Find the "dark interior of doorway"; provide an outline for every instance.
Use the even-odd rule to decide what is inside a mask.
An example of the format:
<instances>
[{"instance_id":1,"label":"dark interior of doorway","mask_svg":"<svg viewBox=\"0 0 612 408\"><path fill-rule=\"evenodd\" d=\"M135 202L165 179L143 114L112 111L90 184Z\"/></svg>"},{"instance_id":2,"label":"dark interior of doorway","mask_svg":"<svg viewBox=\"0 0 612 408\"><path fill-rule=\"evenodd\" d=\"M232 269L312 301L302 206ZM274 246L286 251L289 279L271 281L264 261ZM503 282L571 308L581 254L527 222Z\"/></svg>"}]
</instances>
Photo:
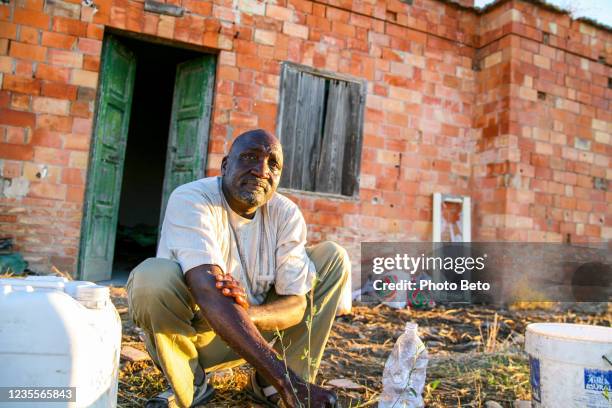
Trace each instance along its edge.
<instances>
[{"instance_id":1,"label":"dark interior of doorway","mask_svg":"<svg viewBox=\"0 0 612 408\"><path fill-rule=\"evenodd\" d=\"M113 283L122 284L126 282L130 271L144 259L155 256L160 214L167 144L169 132L176 68L177 64L199 56L197 52L121 37L122 42L135 52L137 60L136 74L123 174L112 276Z\"/></svg>"}]
</instances>

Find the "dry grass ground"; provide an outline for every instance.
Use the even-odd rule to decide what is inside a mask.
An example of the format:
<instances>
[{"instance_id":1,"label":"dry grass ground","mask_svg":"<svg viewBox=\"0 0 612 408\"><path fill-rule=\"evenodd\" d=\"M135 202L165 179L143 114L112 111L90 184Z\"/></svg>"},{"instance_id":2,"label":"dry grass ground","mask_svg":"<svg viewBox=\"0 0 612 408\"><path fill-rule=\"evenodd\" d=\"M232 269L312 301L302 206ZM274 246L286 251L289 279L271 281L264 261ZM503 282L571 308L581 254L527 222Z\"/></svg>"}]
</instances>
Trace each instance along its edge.
<instances>
[{"instance_id":1,"label":"dry grass ground","mask_svg":"<svg viewBox=\"0 0 612 408\"><path fill-rule=\"evenodd\" d=\"M505 407L511 407L514 400L530 398L527 356L522 350L526 325L533 322L572 322L610 326L612 321L612 306L606 311L582 313L556 310L516 310L500 309L487 306L467 306L459 308L436 307L430 310L415 311L407 310L395 310L383 305L377 306L356 305L352 315L337 318L322 362L318 381L324 385L332 379L347 378L363 387L356 390L337 390L342 400L342 407L375 407L382 387L382 373L386 359L407 320L419 323L421 336L427 345L430 357L425 398L428 407L480 407L488 400L495 400ZM119 406L124 407L140 407L148 398L167 388L167 383L151 361L130 362L121 360ZM212 378L218 393L209 407L258 407L244 393L249 366L243 366L230 373L221 373ZM113 300L123 320L123 344L144 350L138 331L128 319L124 289L113 289Z\"/></svg>"}]
</instances>

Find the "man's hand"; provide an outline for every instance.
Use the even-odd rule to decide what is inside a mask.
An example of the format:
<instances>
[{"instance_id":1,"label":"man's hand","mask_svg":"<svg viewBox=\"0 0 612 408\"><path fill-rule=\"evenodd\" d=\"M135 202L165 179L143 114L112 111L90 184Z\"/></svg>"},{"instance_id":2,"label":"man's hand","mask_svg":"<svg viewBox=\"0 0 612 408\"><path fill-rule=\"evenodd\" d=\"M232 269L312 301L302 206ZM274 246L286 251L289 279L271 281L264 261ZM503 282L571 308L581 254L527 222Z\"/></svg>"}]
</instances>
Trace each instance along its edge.
<instances>
[{"instance_id":1,"label":"man's hand","mask_svg":"<svg viewBox=\"0 0 612 408\"><path fill-rule=\"evenodd\" d=\"M294 405L288 405L291 406L302 406L305 401L307 406L314 408L336 408L338 405L337 397L335 393L315 384L307 384L300 379L298 383L294 384L295 393L287 398L285 397L284 401ZM297 400L293 402L292 397ZM310 401L308 400L308 396L310 396ZM311 391L307 391L309 387Z\"/></svg>"},{"instance_id":2,"label":"man's hand","mask_svg":"<svg viewBox=\"0 0 612 408\"><path fill-rule=\"evenodd\" d=\"M247 296L245 291L237 280L235 280L231 274L228 273L224 274L215 274L216 282L215 287L219 289L222 294L227 297L233 297L235 302L246 310L249 308L249 304L247 300Z\"/></svg>"}]
</instances>

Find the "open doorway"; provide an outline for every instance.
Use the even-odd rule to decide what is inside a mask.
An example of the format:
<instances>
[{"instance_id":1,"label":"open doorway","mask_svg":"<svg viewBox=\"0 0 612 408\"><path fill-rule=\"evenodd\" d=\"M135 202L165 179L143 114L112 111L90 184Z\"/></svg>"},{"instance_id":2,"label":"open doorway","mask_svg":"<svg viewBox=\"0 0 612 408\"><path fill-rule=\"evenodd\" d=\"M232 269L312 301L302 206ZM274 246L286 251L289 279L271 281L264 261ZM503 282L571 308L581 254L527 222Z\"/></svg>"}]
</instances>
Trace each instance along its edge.
<instances>
[{"instance_id":1,"label":"open doorway","mask_svg":"<svg viewBox=\"0 0 612 408\"><path fill-rule=\"evenodd\" d=\"M172 190L182 184L204 177L208 144L216 62L216 55L156 44L110 33L105 36L101 65L95 126L92 142L81 236L78 278L85 280L124 284L130 270L147 257L154 256L160 217Z\"/></svg>"},{"instance_id":2,"label":"open doorway","mask_svg":"<svg viewBox=\"0 0 612 408\"><path fill-rule=\"evenodd\" d=\"M116 284L124 284L131 270L146 258L155 256L162 201L162 194L170 123L177 65L201 55L197 52L130 39L122 38L122 42L134 52L137 62L132 103L124 164L111 281Z\"/></svg>"},{"instance_id":3,"label":"open doorway","mask_svg":"<svg viewBox=\"0 0 612 408\"><path fill-rule=\"evenodd\" d=\"M208 144L216 62L215 55L146 42L109 33L104 37L94 132L88 171L79 256L79 278L96 282L103 281L121 284L125 282L131 269L146 258L154 255L160 218L172 190L182 184L204 177Z\"/></svg>"}]
</instances>

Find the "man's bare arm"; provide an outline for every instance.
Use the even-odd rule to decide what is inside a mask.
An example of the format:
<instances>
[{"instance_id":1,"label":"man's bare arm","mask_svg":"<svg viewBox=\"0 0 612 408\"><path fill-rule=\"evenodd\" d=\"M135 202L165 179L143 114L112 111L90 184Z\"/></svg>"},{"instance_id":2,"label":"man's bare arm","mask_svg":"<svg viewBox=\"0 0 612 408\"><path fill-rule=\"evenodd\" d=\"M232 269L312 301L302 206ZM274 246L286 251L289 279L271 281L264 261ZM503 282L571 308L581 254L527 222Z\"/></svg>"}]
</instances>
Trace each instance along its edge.
<instances>
[{"instance_id":1,"label":"man's bare arm","mask_svg":"<svg viewBox=\"0 0 612 408\"><path fill-rule=\"evenodd\" d=\"M280 297L269 302L259 305L251 306L248 313L256 327L264 331L269 331L282 330L294 326L302 321L307 305L306 295L281 295Z\"/></svg>"},{"instance_id":2,"label":"man's bare arm","mask_svg":"<svg viewBox=\"0 0 612 408\"><path fill-rule=\"evenodd\" d=\"M248 313L254 323L259 330L268 331L282 330L294 326L302 321L307 304L306 295L277 295L278 298L260 305L249 306L246 299L246 293L240 283L229 274L215 276L217 277L216 288L220 290L225 296L234 298L237 304L241 305L248 309Z\"/></svg>"},{"instance_id":3,"label":"man's bare arm","mask_svg":"<svg viewBox=\"0 0 612 408\"><path fill-rule=\"evenodd\" d=\"M217 287L217 280L215 276L223 273L221 269L215 265L201 265L187 271L185 276L187 284L202 313L214 331L235 351L256 368L259 374L270 384L274 386L281 396L284 402L290 407L298 406L300 402L306 401L308 393L308 385L292 371L285 368L285 363L277 358L276 354L259 332L244 307L237 304L234 298L223 294ZM318 386L310 385L311 407L332 407L336 403L334 394Z\"/></svg>"}]
</instances>

